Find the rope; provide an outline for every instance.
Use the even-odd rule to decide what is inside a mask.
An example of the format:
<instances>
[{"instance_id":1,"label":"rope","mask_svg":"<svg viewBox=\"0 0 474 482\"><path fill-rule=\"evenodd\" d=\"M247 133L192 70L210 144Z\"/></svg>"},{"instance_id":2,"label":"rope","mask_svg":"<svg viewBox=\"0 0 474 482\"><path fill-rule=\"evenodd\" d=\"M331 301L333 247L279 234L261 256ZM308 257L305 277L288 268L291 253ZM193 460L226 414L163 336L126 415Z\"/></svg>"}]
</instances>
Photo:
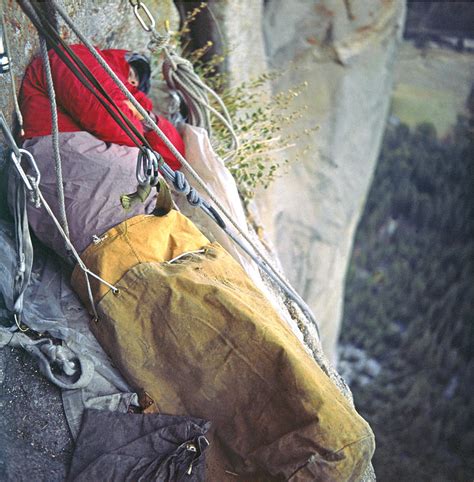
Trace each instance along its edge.
<instances>
[{"instance_id":1,"label":"rope","mask_svg":"<svg viewBox=\"0 0 474 482\"><path fill-rule=\"evenodd\" d=\"M118 289L113 285L109 283L96 274L89 270L80 257L72 243L59 222L51 208L44 197L39 186L39 178L35 178L27 175L30 186L36 197L37 197L57 228L67 247L78 264L85 274L89 300L95 318L98 319L98 315L95 307L89 277L90 275L108 287L114 292L118 292ZM19 149L20 154L28 157L30 164L37 172L36 162L32 154L25 149ZM11 157L17 167L20 163L20 159L16 158L15 152L11 152Z\"/></svg>"},{"instance_id":2,"label":"rope","mask_svg":"<svg viewBox=\"0 0 474 482\"><path fill-rule=\"evenodd\" d=\"M68 15L63 9L55 0L51 0L51 2L65 22L88 49L100 64L108 73L122 92L148 123L171 152L179 161L183 165L188 169L190 174L218 208L242 237L254 251L252 259L266 272L272 271L272 277L276 280L278 285L299 307L308 320L313 324L319 333L318 325L310 309L298 294L281 275L272 263L262 251L236 222L212 192L185 158L181 154L166 136L149 114L138 102L108 65L95 48L82 34L76 27Z\"/></svg>"},{"instance_id":3,"label":"rope","mask_svg":"<svg viewBox=\"0 0 474 482\"><path fill-rule=\"evenodd\" d=\"M21 325L21 320L23 311L24 295L28 286L31 276L33 261L33 248L28 223L26 205L26 189L24 184L15 183L15 199L13 209L17 258L16 271L13 289L14 298L13 313L14 320L16 325L20 331L24 332L28 331L28 328L24 329Z\"/></svg>"},{"instance_id":4,"label":"rope","mask_svg":"<svg viewBox=\"0 0 474 482\"><path fill-rule=\"evenodd\" d=\"M162 68L164 77L169 87L181 94L189 110L189 124L206 129L210 137L212 136L211 127L210 113L215 115L231 134L231 153L223 159L227 160L235 155L239 147L238 138L234 131L231 118L225 105L217 94L205 84L195 72L191 62L181 57L168 47L171 36L169 30L169 21L165 22L166 27L165 34L160 34L155 28L155 19L145 4L140 0L129 0L136 18L144 30L150 33L152 38L147 46L152 53L158 50L163 50L165 57ZM223 115L211 106L207 94L212 95L222 110ZM142 10L145 16L141 15Z\"/></svg>"},{"instance_id":5,"label":"rope","mask_svg":"<svg viewBox=\"0 0 474 482\"><path fill-rule=\"evenodd\" d=\"M17 95L16 90L15 77L14 77L12 60L10 54L10 48L9 39L6 26L5 18L5 14L2 14L2 29L5 43L5 47L6 53L8 57L10 66L9 71L12 95L15 111L19 125L21 135L25 134L24 133L23 128L23 117L20 109ZM3 11L6 12L6 4L4 0L3 5Z\"/></svg>"},{"instance_id":6,"label":"rope","mask_svg":"<svg viewBox=\"0 0 474 482\"><path fill-rule=\"evenodd\" d=\"M52 119L52 142L55 165L56 181L56 186L59 208L59 212L61 220L61 225L67 237L69 237L69 230L66 212L64 194L62 167L59 145L59 136L58 119L56 99L48 52L46 41L43 35L40 35L40 46L45 73Z\"/></svg>"},{"instance_id":7,"label":"rope","mask_svg":"<svg viewBox=\"0 0 474 482\"><path fill-rule=\"evenodd\" d=\"M209 113L214 114L227 129L231 135L231 148L232 152L224 158L225 161L234 156L239 147L239 143L238 138L233 128L231 118L227 108L222 100L217 93L205 84L195 72L192 65L188 60L181 57L167 48L164 48L165 58L163 62L163 75L169 87L177 91L182 95L189 110L189 116L188 120L190 124L199 127L205 128L211 137L211 122ZM209 93L216 101L224 114L222 114L210 105L208 95Z\"/></svg>"},{"instance_id":8,"label":"rope","mask_svg":"<svg viewBox=\"0 0 474 482\"><path fill-rule=\"evenodd\" d=\"M6 329L0 326L0 348L7 346L20 347L24 349L35 358L39 366L41 372L52 382L61 388L66 389L78 389L87 386L90 382L94 374L95 369L93 361L87 356L73 352L70 348L65 345L59 345L49 338L32 339L24 334L16 332L12 334Z\"/></svg>"},{"instance_id":9,"label":"rope","mask_svg":"<svg viewBox=\"0 0 474 482\"><path fill-rule=\"evenodd\" d=\"M227 108L219 95L202 81L195 71L191 63L166 47L163 49L165 56L163 63L163 75L169 87L179 92L184 99L189 111L189 123L195 126L205 128L210 136L212 135L211 126L210 113L215 115L231 134L231 153L223 159L227 160L235 155L239 147L239 141L233 127L231 118ZM208 95L209 93L217 102L223 113L222 114L210 105Z\"/></svg>"},{"instance_id":10,"label":"rope","mask_svg":"<svg viewBox=\"0 0 474 482\"><path fill-rule=\"evenodd\" d=\"M50 42L57 55L82 83L97 99L121 128L130 138L141 151L144 145L149 147L148 142L137 128L132 122L122 111L113 100L107 92L81 60L53 28L48 19L37 5L26 0L17 0L21 7L40 33L44 35Z\"/></svg>"}]
</instances>

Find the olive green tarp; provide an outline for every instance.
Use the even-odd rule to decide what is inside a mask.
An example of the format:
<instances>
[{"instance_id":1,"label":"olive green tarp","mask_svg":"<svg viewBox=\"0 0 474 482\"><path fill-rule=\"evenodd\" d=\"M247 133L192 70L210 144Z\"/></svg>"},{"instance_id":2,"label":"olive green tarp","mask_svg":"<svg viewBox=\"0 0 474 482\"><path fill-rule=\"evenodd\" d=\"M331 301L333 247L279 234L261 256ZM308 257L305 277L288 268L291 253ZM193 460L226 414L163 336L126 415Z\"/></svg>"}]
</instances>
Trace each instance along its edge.
<instances>
[{"instance_id":1,"label":"olive green tarp","mask_svg":"<svg viewBox=\"0 0 474 482\"><path fill-rule=\"evenodd\" d=\"M82 257L88 267L118 287L117 295L93 280L92 288L99 319L91 322L92 331L128 382L140 393L147 393L154 402L147 411L199 417L211 421L208 475L209 481L240 480L290 480L294 481L327 480L360 480L369 463L374 449L373 432L307 352L300 342L246 275L240 266L220 245L210 243L187 218L174 210L163 217L142 215L129 219L107 232L102 242L88 247ZM71 282L88 305L84 274L76 267Z\"/></svg>"}]
</instances>

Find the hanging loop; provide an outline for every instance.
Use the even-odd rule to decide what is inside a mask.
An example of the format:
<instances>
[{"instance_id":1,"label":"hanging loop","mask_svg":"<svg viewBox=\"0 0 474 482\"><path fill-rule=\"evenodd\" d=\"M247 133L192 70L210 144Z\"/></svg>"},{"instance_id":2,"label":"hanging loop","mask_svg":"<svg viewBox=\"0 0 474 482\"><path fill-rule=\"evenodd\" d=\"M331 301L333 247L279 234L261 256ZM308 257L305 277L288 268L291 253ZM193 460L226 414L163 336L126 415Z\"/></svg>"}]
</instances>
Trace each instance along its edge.
<instances>
[{"instance_id":1,"label":"hanging loop","mask_svg":"<svg viewBox=\"0 0 474 482\"><path fill-rule=\"evenodd\" d=\"M130 4L132 5L134 14L137 19L142 27L146 32L151 32L154 28L156 24L153 16L150 11L143 2L137 0L136 2L130 0ZM144 10L143 11L145 15L145 19L141 16L140 10Z\"/></svg>"},{"instance_id":2,"label":"hanging loop","mask_svg":"<svg viewBox=\"0 0 474 482\"><path fill-rule=\"evenodd\" d=\"M156 186L159 181L159 169L161 156L145 146L143 146L143 150L139 152L136 167L136 179L141 186L149 185Z\"/></svg>"},{"instance_id":3,"label":"hanging loop","mask_svg":"<svg viewBox=\"0 0 474 482\"><path fill-rule=\"evenodd\" d=\"M1 26L0 29L0 74L4 74L10 71L10 63L6 47L4 44L3 37L3 30Z\"/></svg>"},{"instance_id":4,"label":"hanging loop","mask_svg":"<svg viewBox=\"0 0 474 482\"><path fill-rule=\"evenodd\" d=\"M24 155L26 155L28 162L35 174L31 176L34 186L38 186L41 178L41 175L34 158L30 152L24 149L19 149L20 154L18 157L12 149L11 158L16 168L28 191L33 191L34 187L28 178L22 166L21 165L21 161Z\"/></svg>"}]
</instances>

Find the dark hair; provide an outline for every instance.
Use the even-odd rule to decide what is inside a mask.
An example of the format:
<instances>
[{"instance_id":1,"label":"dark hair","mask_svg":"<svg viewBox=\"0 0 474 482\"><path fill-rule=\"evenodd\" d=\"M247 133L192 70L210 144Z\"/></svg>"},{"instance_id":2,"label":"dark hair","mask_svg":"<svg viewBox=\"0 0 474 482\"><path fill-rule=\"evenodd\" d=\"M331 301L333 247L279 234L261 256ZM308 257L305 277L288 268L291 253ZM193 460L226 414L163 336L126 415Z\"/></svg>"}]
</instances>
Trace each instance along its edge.
<instances>
[{"instance_id":1,"label":"dark hair","mask_svg":"<svg viewBox=\"0 0 474 482\"><path fill-rule=\"evenodd\" d=\"M139 78L139 82L138 89L143 92L147 94L150 89L150 84L151 70L150 63L149 59L145 56L137 53L130 53L126 59L130 66L134 68Z\"/></svg>"}]
</instances>

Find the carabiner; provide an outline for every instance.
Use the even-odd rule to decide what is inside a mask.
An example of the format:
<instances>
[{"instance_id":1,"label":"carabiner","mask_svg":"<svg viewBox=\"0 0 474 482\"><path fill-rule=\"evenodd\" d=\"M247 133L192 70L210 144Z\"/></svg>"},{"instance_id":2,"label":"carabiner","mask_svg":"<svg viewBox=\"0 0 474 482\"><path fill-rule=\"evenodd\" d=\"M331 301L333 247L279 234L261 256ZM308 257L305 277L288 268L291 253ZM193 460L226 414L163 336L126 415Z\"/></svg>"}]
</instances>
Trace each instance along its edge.
<instances>
[{"instance_id":1,"label":"carabiner","mask_svg":"<svg viewBox=\"0 0 474 482\"><path fill-rule=\"evenodd\" d=\"M136 169L136 178L140 186L150 185L151 175L149 171L149 163L148 152L144 146L146 153L141 150L138 154Z\"/></svg>"},{"instance_id":2,"label":"carabiner","mask_svg":"<svg viewBox=\"0 0 474 482\"><path fill-rule=\"evenodd\" d=\"M159 173L159 168L161 156L157 153L154 151L150 151L151 157L152 177L150 183L150 185L154 187L158 185L160 176Z\"/></svg>"},{"instance_id":3,"label":"carabiner","mask_svg":"<svg viewBox=\"0 0 474 482\"><path fill-rule=\"evenodd\" d=\"M147 32L151 32L154 28L156 24L154 18L149 10L143 2L137 0L137 3L133 5L133 11L135 16L144 30ZM146 15L149 24L148 26L138 11L142 8Z\"/></svg>"},{"instance_id":4,"label":"carabiner","mask_svg":"<svg viewBox=\"0 0 474 482\"><path fill-rule=\"evenodd\" d=\"M18 158L12 149L11 158L16 168L28 191L33 191L34 189L23 168L21 165L21 161L24 154L28 159L30 167L33 169L35 175L30 177L34 178L33 179L36 186L40 184L41 175L34 158L32 154L28 151L20 148L19 151L20 155Z\"/></svg>"},{"instance_id":5,"label":"carabiner","mask_svg":"<svg viewBox=\"0 0 474 482\"><path fill-rule=\"evenodd\" d=\"M153 187L157 186L159 181L159 171L161 156L157 153L145 146L143 146L144 151L139 151L136 168L136 179L141 186L150 185Z\"/></svg>"},{"instance_id":6,"label":"carabiner","mask_svg":"<svg viewBox=\"0 0 474 482\"><path fill-rule=\"evenodd\" d=\"M6 41L4 44L4 34L3 30L4 26L3 20L0 26L0 74L4 74L10 71L10 62L6 46Z\"/></svg>"}]
</instances>

